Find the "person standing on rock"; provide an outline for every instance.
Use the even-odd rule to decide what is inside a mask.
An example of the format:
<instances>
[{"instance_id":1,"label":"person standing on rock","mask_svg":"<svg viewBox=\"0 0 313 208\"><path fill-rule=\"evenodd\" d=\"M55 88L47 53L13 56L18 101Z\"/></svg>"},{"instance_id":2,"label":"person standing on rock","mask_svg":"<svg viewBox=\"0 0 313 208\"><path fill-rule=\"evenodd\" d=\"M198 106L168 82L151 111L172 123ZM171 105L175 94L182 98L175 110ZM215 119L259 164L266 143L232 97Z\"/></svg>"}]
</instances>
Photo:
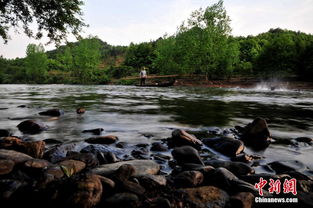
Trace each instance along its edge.
<instances>
[{"instance_id":1,"label":"person standing on rock","mask_svg":"<svg viewBox=\"0 0 313 208\"><path fill-rule=\"evenodd\" d=\"M140 83L141 87L143 85L145 85L145 83L147 76L146 68L144 66L140 72Z\"/></svg>"}]
</instances>

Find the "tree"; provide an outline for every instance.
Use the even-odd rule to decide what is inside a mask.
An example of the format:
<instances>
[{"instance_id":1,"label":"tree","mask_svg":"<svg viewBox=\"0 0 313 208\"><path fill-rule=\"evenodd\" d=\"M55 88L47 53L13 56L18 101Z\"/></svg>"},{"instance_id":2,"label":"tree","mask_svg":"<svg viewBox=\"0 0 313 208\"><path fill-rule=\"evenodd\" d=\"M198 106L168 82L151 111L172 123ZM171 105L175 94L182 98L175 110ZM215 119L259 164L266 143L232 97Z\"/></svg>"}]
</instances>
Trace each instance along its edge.
<instances>
[{"instance_id":1,"label":"tree","mask_svg":"<svg viewBox=\"0 0 313 208\"><path fill-rule=\"evenodd\" d=\"M27 46L26 53L27 55L25 61L25 65L26 73L27 77L30 82L39 83L44 83L45 81L47 70L48 59L44 51L44 47L40 44L38 45L34 44L30 44Z\"/></svg>"},{"instance_id":2,"label":"tree","mask_svg":"<svg viewBox=\"0 0 313 208\"><path fill-rule=\"evenodd\" d=\"M83 22L81 8L83 1L79 0L47 0L43 1L33 0L2 0L0 3L0 35L6 43L9 38L8 31L12 26L16 29L23 28L25 35L39 39L43 36L43 31L47 31L47 36L50 40L50 42L55 41L56 43L60 43L60 41L65 39L67 34L71 33L77 37L79 36L79 33L86 24ZM36 32L32 31L30 26L33 22L37 23L38 27Z\"/></svg>"}]
</instances>

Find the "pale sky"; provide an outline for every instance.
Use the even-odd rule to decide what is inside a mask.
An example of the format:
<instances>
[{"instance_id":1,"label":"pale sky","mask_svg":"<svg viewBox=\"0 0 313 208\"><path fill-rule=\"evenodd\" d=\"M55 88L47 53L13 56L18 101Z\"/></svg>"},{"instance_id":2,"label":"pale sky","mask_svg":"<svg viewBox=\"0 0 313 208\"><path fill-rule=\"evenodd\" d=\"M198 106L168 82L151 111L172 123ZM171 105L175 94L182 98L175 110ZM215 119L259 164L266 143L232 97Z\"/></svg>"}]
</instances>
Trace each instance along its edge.
<instances>
[{"instance_id":1,"label":"pale sky","mask_svg":"<svg viewBox=\"0 0 313 208\"><path fill-rule=\"evenodd\" d=\"M83 8L85 22L90 25L85 31L84 36L91 35L97 36L101 39L113 45L127 45L132 42L137 43L154 40L166 34L173 34L179 25L190 16L191 12L202 7L203 9L219 0L104 0L85 0L85 4ZM224 0L224 5L231 19L232 35L237 36L255 35L267 31L271 28L278 28L287 29L309 33L313 34L313 0ZM46 43L48 39L43 39L39 41L27 38L23 33L17 34L12 31L10 32L11 40L5 45L0 37L0 55L6 58L25 57L26 46L30 43ZM45 46L46 50L54 49L54 45ZM70 38L71 42L76 39Z\"/></svg>"}]
</instances>

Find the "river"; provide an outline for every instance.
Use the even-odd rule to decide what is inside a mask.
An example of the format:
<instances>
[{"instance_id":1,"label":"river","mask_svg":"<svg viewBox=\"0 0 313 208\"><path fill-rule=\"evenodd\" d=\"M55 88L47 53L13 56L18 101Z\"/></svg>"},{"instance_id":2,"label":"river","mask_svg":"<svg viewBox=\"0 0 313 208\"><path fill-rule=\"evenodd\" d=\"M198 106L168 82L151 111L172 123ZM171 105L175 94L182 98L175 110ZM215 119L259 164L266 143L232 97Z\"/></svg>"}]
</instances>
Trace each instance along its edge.
<instances>
[{"instance_id":1,"label":"river","mask_svg":"<svg viewBox=\"0 0 313 208\"><path fill-rule=\"evenodd\" d=\"M244 89L236 88L230 89L190 87L148 88L142 88L130 86L113 86L109 85L97 86L67 85L0 85L0 129L9 129L14 135L23 136L16 126L25 119L35 119L43 122L49 126L48 130L36 135L25 135L31 139L38 140L51 138L66 141L80 141L92 135L80 132L85 129L104 128L103 135L110 134L118 136L120 140L130 143L148 143L165 138L170 137L173 129L178 128L190 130L209 130L216 127L221 129L234 127L236 125L244 126L257 117L262 117L267 119L272 136L277 139L292 139L298 137L313 137L313 91L301 91L282 89L272 91L264 87L258 87L251 89ZM267 149L257 152L248 148L245 152L264 156L266 162L277 160L297 159L313 169L313 155L312 146L303 144L297 146L280 144L271 144ZM64 109L65 115L56 120L49 117L39 116L37 113L52 108ZM86 108L86 113L81 115L76 114L76 108L81 107ZM25 108L17 107L26 104Z\"/></svg>"}]
</instances>

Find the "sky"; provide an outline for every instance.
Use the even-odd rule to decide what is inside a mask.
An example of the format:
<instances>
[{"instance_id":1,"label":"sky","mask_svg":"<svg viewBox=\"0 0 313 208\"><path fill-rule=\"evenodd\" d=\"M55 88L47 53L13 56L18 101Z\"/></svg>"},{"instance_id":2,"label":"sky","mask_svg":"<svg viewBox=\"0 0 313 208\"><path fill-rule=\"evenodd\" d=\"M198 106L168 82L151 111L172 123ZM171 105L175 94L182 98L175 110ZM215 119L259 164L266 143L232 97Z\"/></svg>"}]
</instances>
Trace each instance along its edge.
<instances>
[{"instance_id":1,"label":"sky","mask_svg":"<svg viewBox=\"0 0 313 208\"><path fill-rule=\"evenodd\" d=\"M190 16L191 12L201 7L205 8L217 2L217 0L104 0L84 0L85 4L82 8L84 14L83 18L89 27L84 29L83 36L87 37L89 35L97 36L104 41L112 45L128 45L132 42L137 43L154 40L167 34L174 34L180 24ZM224 0L224 5L231 20L232 34L236 36L256 35L267 31L271 28L277 28L288 29L313 34L313 0ZM25 57L26 46L30 43L48 43L47 39L44 38L39 41L29 38L22 33L15 33L12 28L9 34L11 38L6 45L0 37L0 55L7 58ZM52 44L44 46L46 50L50 50L56 47ZM69 37L69 41L75 41L74 37Z\"/></svg>"}]
</instances>

